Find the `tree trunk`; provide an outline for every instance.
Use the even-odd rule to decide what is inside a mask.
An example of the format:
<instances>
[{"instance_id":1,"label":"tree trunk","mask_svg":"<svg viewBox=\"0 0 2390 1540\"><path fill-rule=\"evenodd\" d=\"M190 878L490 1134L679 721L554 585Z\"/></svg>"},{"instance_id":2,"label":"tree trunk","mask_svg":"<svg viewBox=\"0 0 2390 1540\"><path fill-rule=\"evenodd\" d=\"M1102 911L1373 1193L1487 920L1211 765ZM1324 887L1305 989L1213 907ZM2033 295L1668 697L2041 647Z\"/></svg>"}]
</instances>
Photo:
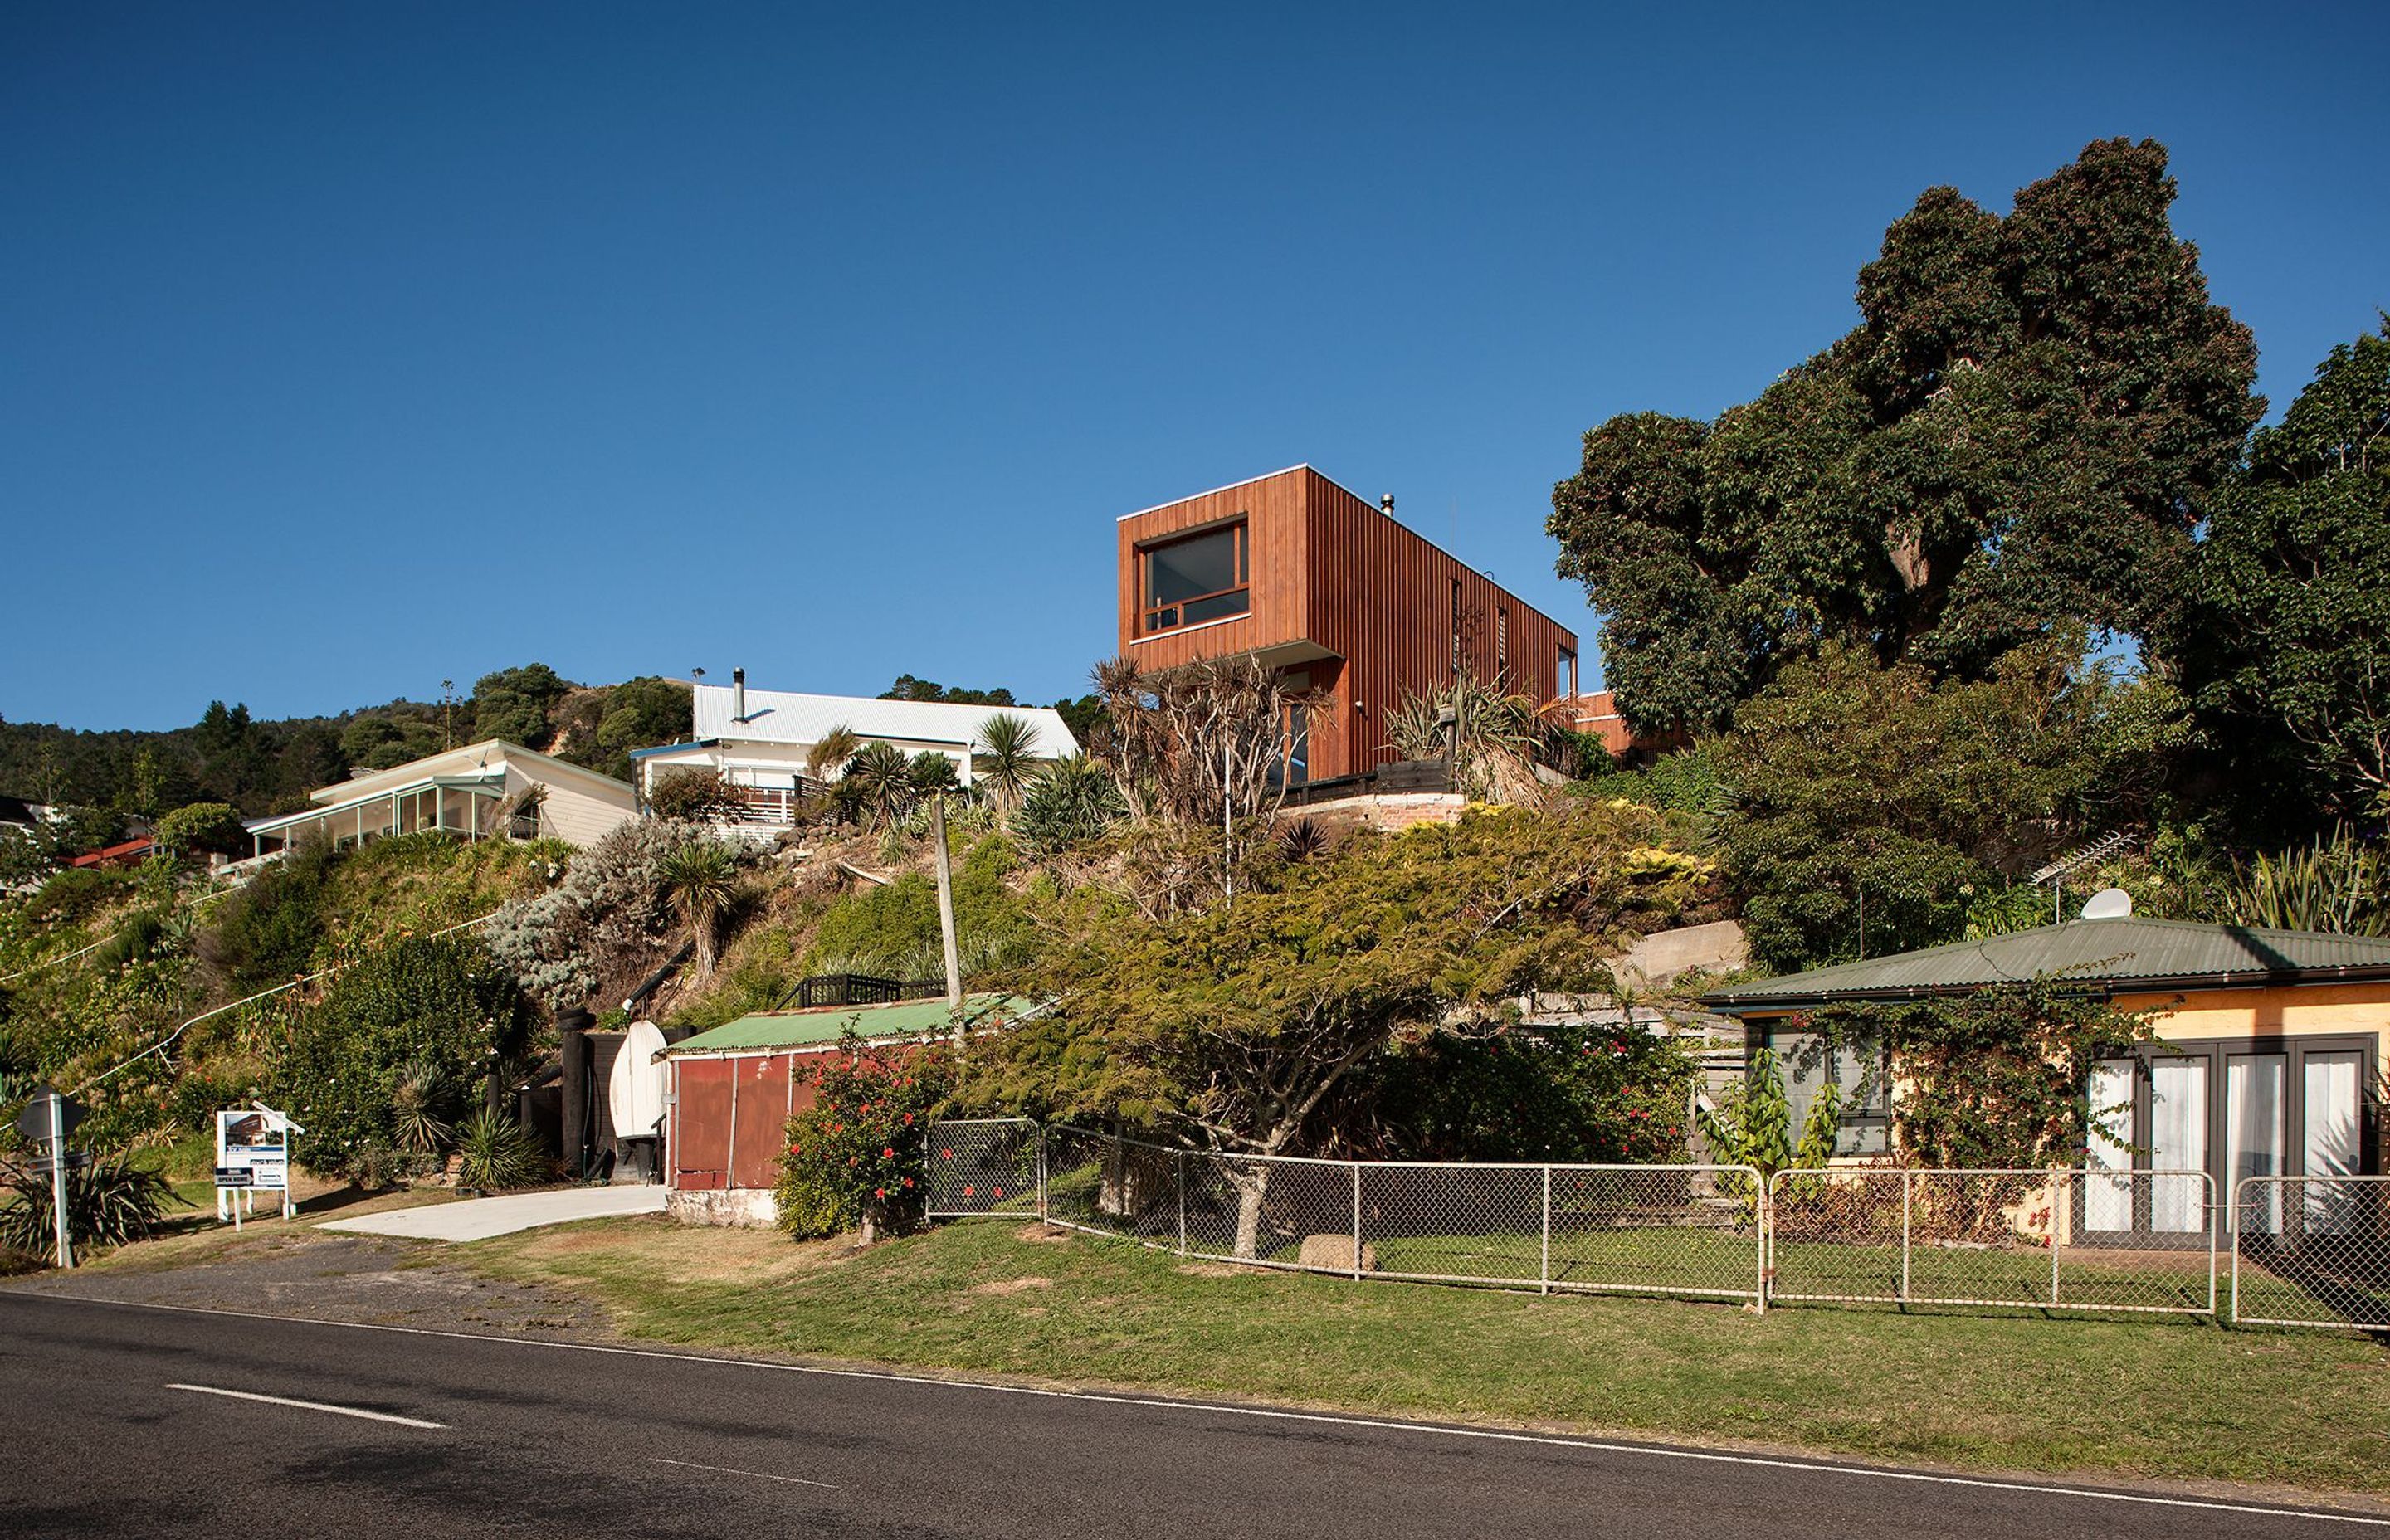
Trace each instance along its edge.
<instances>
[{"instance_id":1,"label":"tree trunk","mask_svg":"<svg viewBox=\"0 0 2390 1540\"><path fill-rule=\"evenodd\" d=\"M1239 1260L1252 1260L1256 1257L1259 1233L1272 1167L1266 1163L1256 1161L1250 1163L1239 1162L1227 1165L1226 1174L1238 1193L1238 1218L1232 1255Z\"/></svg>"}]
</instances>

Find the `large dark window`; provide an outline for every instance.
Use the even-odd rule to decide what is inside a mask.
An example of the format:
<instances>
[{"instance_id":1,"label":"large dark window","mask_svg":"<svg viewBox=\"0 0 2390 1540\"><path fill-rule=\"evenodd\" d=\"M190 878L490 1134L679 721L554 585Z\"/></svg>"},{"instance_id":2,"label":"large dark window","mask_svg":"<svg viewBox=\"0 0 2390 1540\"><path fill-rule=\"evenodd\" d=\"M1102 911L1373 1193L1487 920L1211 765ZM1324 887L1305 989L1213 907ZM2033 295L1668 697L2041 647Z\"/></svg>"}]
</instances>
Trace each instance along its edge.
<instances>
[{"instance_id":1,"label":"large dark window","mask_svg":"<svg viewBox=\"0 0 2390 1540\"><path fill-rule=\"evenodd\" d=\"M1250 610L1250 559L1247 524L1242 521L1143 549L1144 632L1150 633L1244 614Z\"/></svg>"}]
</instances>

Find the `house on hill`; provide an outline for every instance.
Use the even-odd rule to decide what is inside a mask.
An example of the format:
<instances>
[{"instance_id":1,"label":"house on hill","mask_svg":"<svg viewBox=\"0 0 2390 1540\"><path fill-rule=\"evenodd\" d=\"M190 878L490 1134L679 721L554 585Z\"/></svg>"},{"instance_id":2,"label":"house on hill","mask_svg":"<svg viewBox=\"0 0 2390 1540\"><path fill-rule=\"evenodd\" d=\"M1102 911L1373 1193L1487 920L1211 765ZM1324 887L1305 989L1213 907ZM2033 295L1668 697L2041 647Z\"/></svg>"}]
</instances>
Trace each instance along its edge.
<instances>
[{"instance_id":1,"label":"house on hill","mask_svg":"<svg viewBox=\"0 0 2390 1540\"><path fill-rule=\"evenodd\" d=\"M1711 992L1703 1003L1743 1021L1752 1047L1774 1046L1785 1063L1796 1127L1829 1076L1856 1100L1844 1128L1842 1154L1882 1155L1890 1149L1892 1119L1880 1048L1828 1044L1809 1025L1806 1013L1836 1004L1950 996L2047 977L2127 1010L2152 1012L2155 1039L2097 1066L2083 1092L2094 1110L2114 1110L2107 1137L2094 1136L2087 1158L2094 1170L2205 1172L2220 1206L2250 1177L2338 1177L2381 1171L2382 1038L2390 1029L2390 939L2164 920L2120 913L1825 968ZM2205 1215L2153 1183L2132 1183L2132 1202L2115 1204L2105 1227L2138 1235L2200 1229Z\"/></svg>"},{"instance_id":2,"label":"house on hill","mask_svg":"<svg viewBox=\"0 0 2390 1540\"><path fill-rule=\"evenodd\" d=\"M973 781L972 757L991 718L1005 714L1025 720L1034 731L1034 752L1043 759L1061 758L1078 752L1079 745L1062 717L1051 709L957 704L748 689L741 668L728 687L698 685L693 691L694 741L635 751L632 756L642 797L651 795L660 778L682 772L712 772L719 775L739 802L736 822L767 828L791 824L809 785L807 761L816 745L839 727L848 728L862 743L888 743L910 756L929 751L954 762L959 781L967 787Z\"/></svg>"},{"instance_id":3,"label":"house on hill","mask_svg":"<svg viewBox=\"0 0 2390 1540\"><path fill-rule=\"evenodd\" d=\"M386 770L356 773L351 779L311 791L308 810L247 822L256 858L278 853L316 835L345 847L399 834L440 832L471 840L494 836L559 838L580 846L593 842L637 813L632 786L585 767L494 738L435 754Z\"/></svg>"}]
</instances>

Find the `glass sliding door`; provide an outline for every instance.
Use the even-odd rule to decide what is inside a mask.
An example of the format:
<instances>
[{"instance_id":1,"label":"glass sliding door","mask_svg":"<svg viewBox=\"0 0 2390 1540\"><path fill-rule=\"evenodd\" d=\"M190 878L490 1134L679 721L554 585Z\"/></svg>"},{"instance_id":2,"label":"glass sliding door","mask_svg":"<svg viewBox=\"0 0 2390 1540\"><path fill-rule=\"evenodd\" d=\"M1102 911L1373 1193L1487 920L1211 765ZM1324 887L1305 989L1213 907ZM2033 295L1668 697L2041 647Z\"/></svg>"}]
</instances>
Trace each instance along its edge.
<instances>
[{"instance_id":1,"label":"glass sliding door","mask_svg":"<svg viewBox=\"0 0 2390 1540\"><path fill-rule=\"evenodd\" d=\"M2091 1126L2085 1178L2083 1228L2090 1232L2126 1232L2132 1228L2132 1180L2129 1174L2098 1174L2101 1173L2129 1173L2133 1165L2131 1143L2134 1124L2134 1062L2128 1059L2099 1061L2092 1073L2089 1090Z\"/></svg>"},{"instance_id":2,"label":"glass sliding door","mask_svg":"<svg viewBox=\"0 0 2390 1540\"><path fill-rule=\"evenodd\" d=\"M2181 1174L2206 1172L2208 1150L2208 1060L2204 1058L2153 1059L2151 1063L2151 1170L2165 1174L2151 1178L2149 1230L2165 1233L2198 1233L2205 1227L2205 1182L2203 1175Z\"/></svg>"},{"instance_id":3,"label":"glass sliding door","mask_svg":"<svg viewBox=\"0 0 2390 1540\"><path fill-rule=\"evenodd\" d=\"M2225 1114L2227 1203L2242 1202L2240 1183L2249 1178L2283 1175L2287 1143L2285 1086L2287 1061L2281 1054L2241 1054L2228 1056L2226 1075L2227 1099ZM2278 1185L2262 1184L2249 1190L2248 1204L2238 1215L2242 1230L2281 1233L2281 1188Z\"/></svg>"},{"instance_id":4,"label":"glass sliding door","mask_svg":"<svg viewBox=\"0 0 2390 1540\"><path fill-rule=\"evenodd\" d=\"M2303 1059L2303 1174L2310 1179L2352 1175L2361 1171L2360 1104L2363 1056L2355 1051L2306 1053ZM2332 1232L2347 1226L2352 1207L2348 1184L2312 1180L2302 1185L2306 1193L2303 1225L2310 1232Z\"/></svg>"}]
</instances>

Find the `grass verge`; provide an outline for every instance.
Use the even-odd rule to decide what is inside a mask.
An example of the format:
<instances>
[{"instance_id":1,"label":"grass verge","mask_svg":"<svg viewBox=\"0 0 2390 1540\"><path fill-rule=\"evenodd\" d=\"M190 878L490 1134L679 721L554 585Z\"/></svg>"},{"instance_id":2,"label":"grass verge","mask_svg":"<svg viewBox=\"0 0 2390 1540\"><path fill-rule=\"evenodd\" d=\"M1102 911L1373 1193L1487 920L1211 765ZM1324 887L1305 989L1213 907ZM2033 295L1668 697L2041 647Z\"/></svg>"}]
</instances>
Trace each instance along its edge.
<instances>
[{"instance_id":1,"label":"grass verge","mask_svg":"<svg viewBox=\"0 0 2390 1540\"><path fill-rule=\"evenodd\" d=\"M493 1276L575 1290L605 1306L623 1333L650 1341L1468 1420L1557 1425L1673 1440L1751 1442L1962 1468L2236 1482L2390 1495L2390 1351L2345 1334L2232 1330L2198 1321L2053 1318L1805 1307L1756 1315L1732 1306L1664 1300L1534 1295L1335 1279L1192 1264L1134 1247L1001 1222L957 1225L867 1250L637 1218L524 1233L454 1249L451 1259Z\"/></svg>"}]
</instances>

